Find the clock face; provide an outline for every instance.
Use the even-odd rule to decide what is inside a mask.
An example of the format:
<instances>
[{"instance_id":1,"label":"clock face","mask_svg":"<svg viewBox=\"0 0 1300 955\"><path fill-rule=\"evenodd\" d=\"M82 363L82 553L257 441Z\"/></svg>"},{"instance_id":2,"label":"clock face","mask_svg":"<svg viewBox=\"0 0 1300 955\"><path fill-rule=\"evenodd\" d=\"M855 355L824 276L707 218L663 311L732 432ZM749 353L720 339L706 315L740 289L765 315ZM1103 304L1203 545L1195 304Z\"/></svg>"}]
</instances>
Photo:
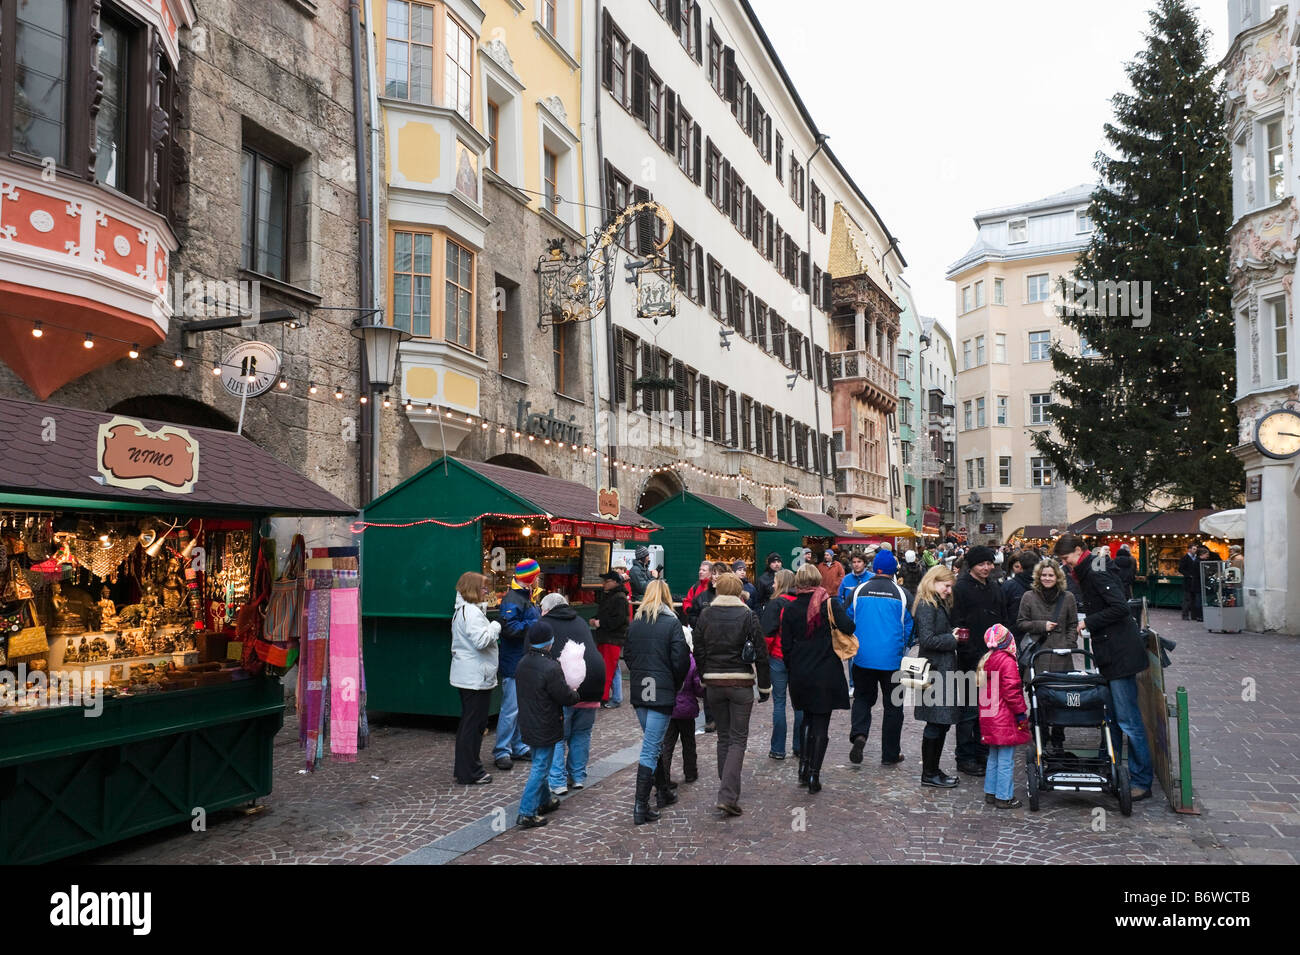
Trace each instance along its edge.
<instances>
[{"instance_id":1,"label":"clock face","mask_svg":"<svg viewBox=\"0 0 1300 955\"><path fill-rule=\"evenodd\" d=\"M1286 409L1278 409L1267 414L1260 419L1256 427L1255 444L1262 453L1272 458L1283 459L1293 457L1300 453L1300 413Z\"/></svg>"}]
</instances>

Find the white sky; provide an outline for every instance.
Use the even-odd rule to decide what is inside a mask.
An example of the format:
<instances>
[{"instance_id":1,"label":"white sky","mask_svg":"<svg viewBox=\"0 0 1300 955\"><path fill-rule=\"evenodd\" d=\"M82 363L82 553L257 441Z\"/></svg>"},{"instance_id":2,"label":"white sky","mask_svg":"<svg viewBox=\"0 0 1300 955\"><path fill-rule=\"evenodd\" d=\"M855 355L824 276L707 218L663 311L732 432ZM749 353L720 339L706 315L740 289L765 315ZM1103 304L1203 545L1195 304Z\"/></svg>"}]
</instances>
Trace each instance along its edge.
<instances>
[{"instance_id":1,"label":"white sky","mask_svg":"<svg viewBox=\"0 0 1300 955\"><path fill-rule=\"evenodd\" d=\"M1104 144L1102 125L1113 117L1110 96L1129 87L1122 66L1143 47L1152 0L908 0L750 0L815 123L830 136L830 145L897 238L910 267L905 272L921 314L936 316L952 331L956 299L944 272L975 240L974 214L981 210L1040 198L1095 179L1091 161ZM1217 62L1227 51L1227 0L1191 0L1211 36L1210 56Z\"/></svg>"}]
</instances>

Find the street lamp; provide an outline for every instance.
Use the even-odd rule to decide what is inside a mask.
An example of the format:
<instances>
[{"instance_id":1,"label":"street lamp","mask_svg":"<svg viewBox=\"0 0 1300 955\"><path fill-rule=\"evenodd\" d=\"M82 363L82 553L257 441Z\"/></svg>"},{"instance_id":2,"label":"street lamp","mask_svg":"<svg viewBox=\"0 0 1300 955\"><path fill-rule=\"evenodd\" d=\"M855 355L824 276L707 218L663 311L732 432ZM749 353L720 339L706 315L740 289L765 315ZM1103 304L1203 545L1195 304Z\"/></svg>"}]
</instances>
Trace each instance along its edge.
<instances>
[{"instance_id":1,"label":"street lamp","mask_svg":"<svg viewBox=\"0 0 1300 955\"><path fill-rule=\"evenodd\" d=\"M351 335L363 341L371 391L385 391L394 384L399 345L413 338L411 334L402 329L382 323L381 316L376 312L370 324L365 324L352 328Z\"/></svg>"}]
</instances>

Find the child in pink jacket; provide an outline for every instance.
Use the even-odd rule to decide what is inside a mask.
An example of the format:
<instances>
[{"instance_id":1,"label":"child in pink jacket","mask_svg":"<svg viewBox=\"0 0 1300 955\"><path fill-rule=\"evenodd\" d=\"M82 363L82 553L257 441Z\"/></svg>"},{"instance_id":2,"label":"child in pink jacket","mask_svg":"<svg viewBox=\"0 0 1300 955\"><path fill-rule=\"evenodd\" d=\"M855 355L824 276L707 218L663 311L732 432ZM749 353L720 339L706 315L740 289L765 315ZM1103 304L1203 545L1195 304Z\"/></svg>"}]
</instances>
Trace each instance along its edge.
<instances>
[{"instance_id":1,"label":"child in pink jacket","mask_svg":"<svg viewBox=\"0 0 1300 955\"><path fill-rule=\"evenodd\" d=\"M982 742L990 746L985 779L985 803L1007 809L1018 808L1024 804L1014 797L1015 748L1029 742L1027 704L1023 693L1016 655L1017 649L1014 635L1000 623L986 630L984 641L989 650L978 664L979 704L979 719Z\"/></svg>"}]
</instances>

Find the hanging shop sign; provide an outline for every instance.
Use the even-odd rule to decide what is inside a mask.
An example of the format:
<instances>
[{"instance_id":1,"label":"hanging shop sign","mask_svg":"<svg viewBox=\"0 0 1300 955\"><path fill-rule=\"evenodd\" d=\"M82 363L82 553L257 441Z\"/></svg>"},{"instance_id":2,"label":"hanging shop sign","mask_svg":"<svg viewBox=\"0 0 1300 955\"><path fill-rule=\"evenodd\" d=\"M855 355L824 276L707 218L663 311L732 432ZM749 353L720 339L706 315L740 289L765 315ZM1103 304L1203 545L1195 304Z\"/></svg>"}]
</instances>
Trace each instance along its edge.
<instances>
[{"instance_id":1,"label":"hanging shop sign","mask_svg":"<svg viewBox=\"0 0 1300 955\"><path fill-rule=\"evenodd\" d=\"M644 319L652 319L657 323L658 318L675 316L677 311L673 267L666 265L661 267L648 267L640 269L636 272L637 291L637 317Z\"/></svg>"},{"instance_id":2,"label":"hanging shop sign","mask_svg":"<svg viewBox=\"0 0 1300 955\"><path fill-rule=\"evenodd\" d=\"M617 520L621 513L620 495L618 489L601 488L598 492L598 499L597 516L606 517Z\"/></svg>"},{"instance_id":3,"label":"hanging shop sign","mask_svg":"<svg viewBox=\"0 0 1300 955\"><path fill-rule=\"evenodd\" d=\"M766 507L765 514L765 524L769 526L776 526L779 520L777 507L771 505Z\"/></svg>"},{"instance_id":4,"label":"hanging shop sign","mask_svg":"<svg viewBox=\"0 0 1300 955\"><path fill-rule=\"evenodd\" d=\"M582 444L584 431L575 424L576 416L571 415L567 422L555 416L554 409L550 409L545 415L530 412L531 403L520 399L517 404L516 430L524 434L531 434L539 438L549 439L573 445Z\"/></svg>"},{"instance_id":5,"label":"hanging shop sign","mask_svg":"<svg viewBox=\"0 0 1300 955\"><path fill-rule=\"evenodd\" d=\"M278 350L270 344L259 341L244 341L228 350L222 359L223 373L222 383L227 392L237 398L256 397L271 389L279 377L282 362Z\"/></svg>"},{"instance_id":6,"label":"hanging shop sign","mask_svg":"<svg viewBox=\"0 0 1300 955\"><path fill-rule=\"evenodd\" d=\"M1248 476L1246 498L1247 502L1262 501L1262 475Z\"/></svg>"},{"instance_id":7,"label":"hanging shop sign","mask_svg":"<svg viewBox=\"0 0 1300 955\"><path fill-rule=\"evenodd\" d=\"M187 430L166 425L152 432L141 421L121 416L115 416L99 425L97 445L97 466L105 484L135 490L154 488L168 493L187 494L192 492L199 473L199 445Z\"/></svg>"},{"instance_id":8,"label":"hanging shop sign","mask_svg":"<svg viewBox=\"0 0 1300 955\"><path fill-rule=\"evenodd\" d=\"M1096 530L1100 533L1110 533L1113 529L1113 520L1109 518L1099 518L1096 522Z\"/></svg>"}]
</instances>

